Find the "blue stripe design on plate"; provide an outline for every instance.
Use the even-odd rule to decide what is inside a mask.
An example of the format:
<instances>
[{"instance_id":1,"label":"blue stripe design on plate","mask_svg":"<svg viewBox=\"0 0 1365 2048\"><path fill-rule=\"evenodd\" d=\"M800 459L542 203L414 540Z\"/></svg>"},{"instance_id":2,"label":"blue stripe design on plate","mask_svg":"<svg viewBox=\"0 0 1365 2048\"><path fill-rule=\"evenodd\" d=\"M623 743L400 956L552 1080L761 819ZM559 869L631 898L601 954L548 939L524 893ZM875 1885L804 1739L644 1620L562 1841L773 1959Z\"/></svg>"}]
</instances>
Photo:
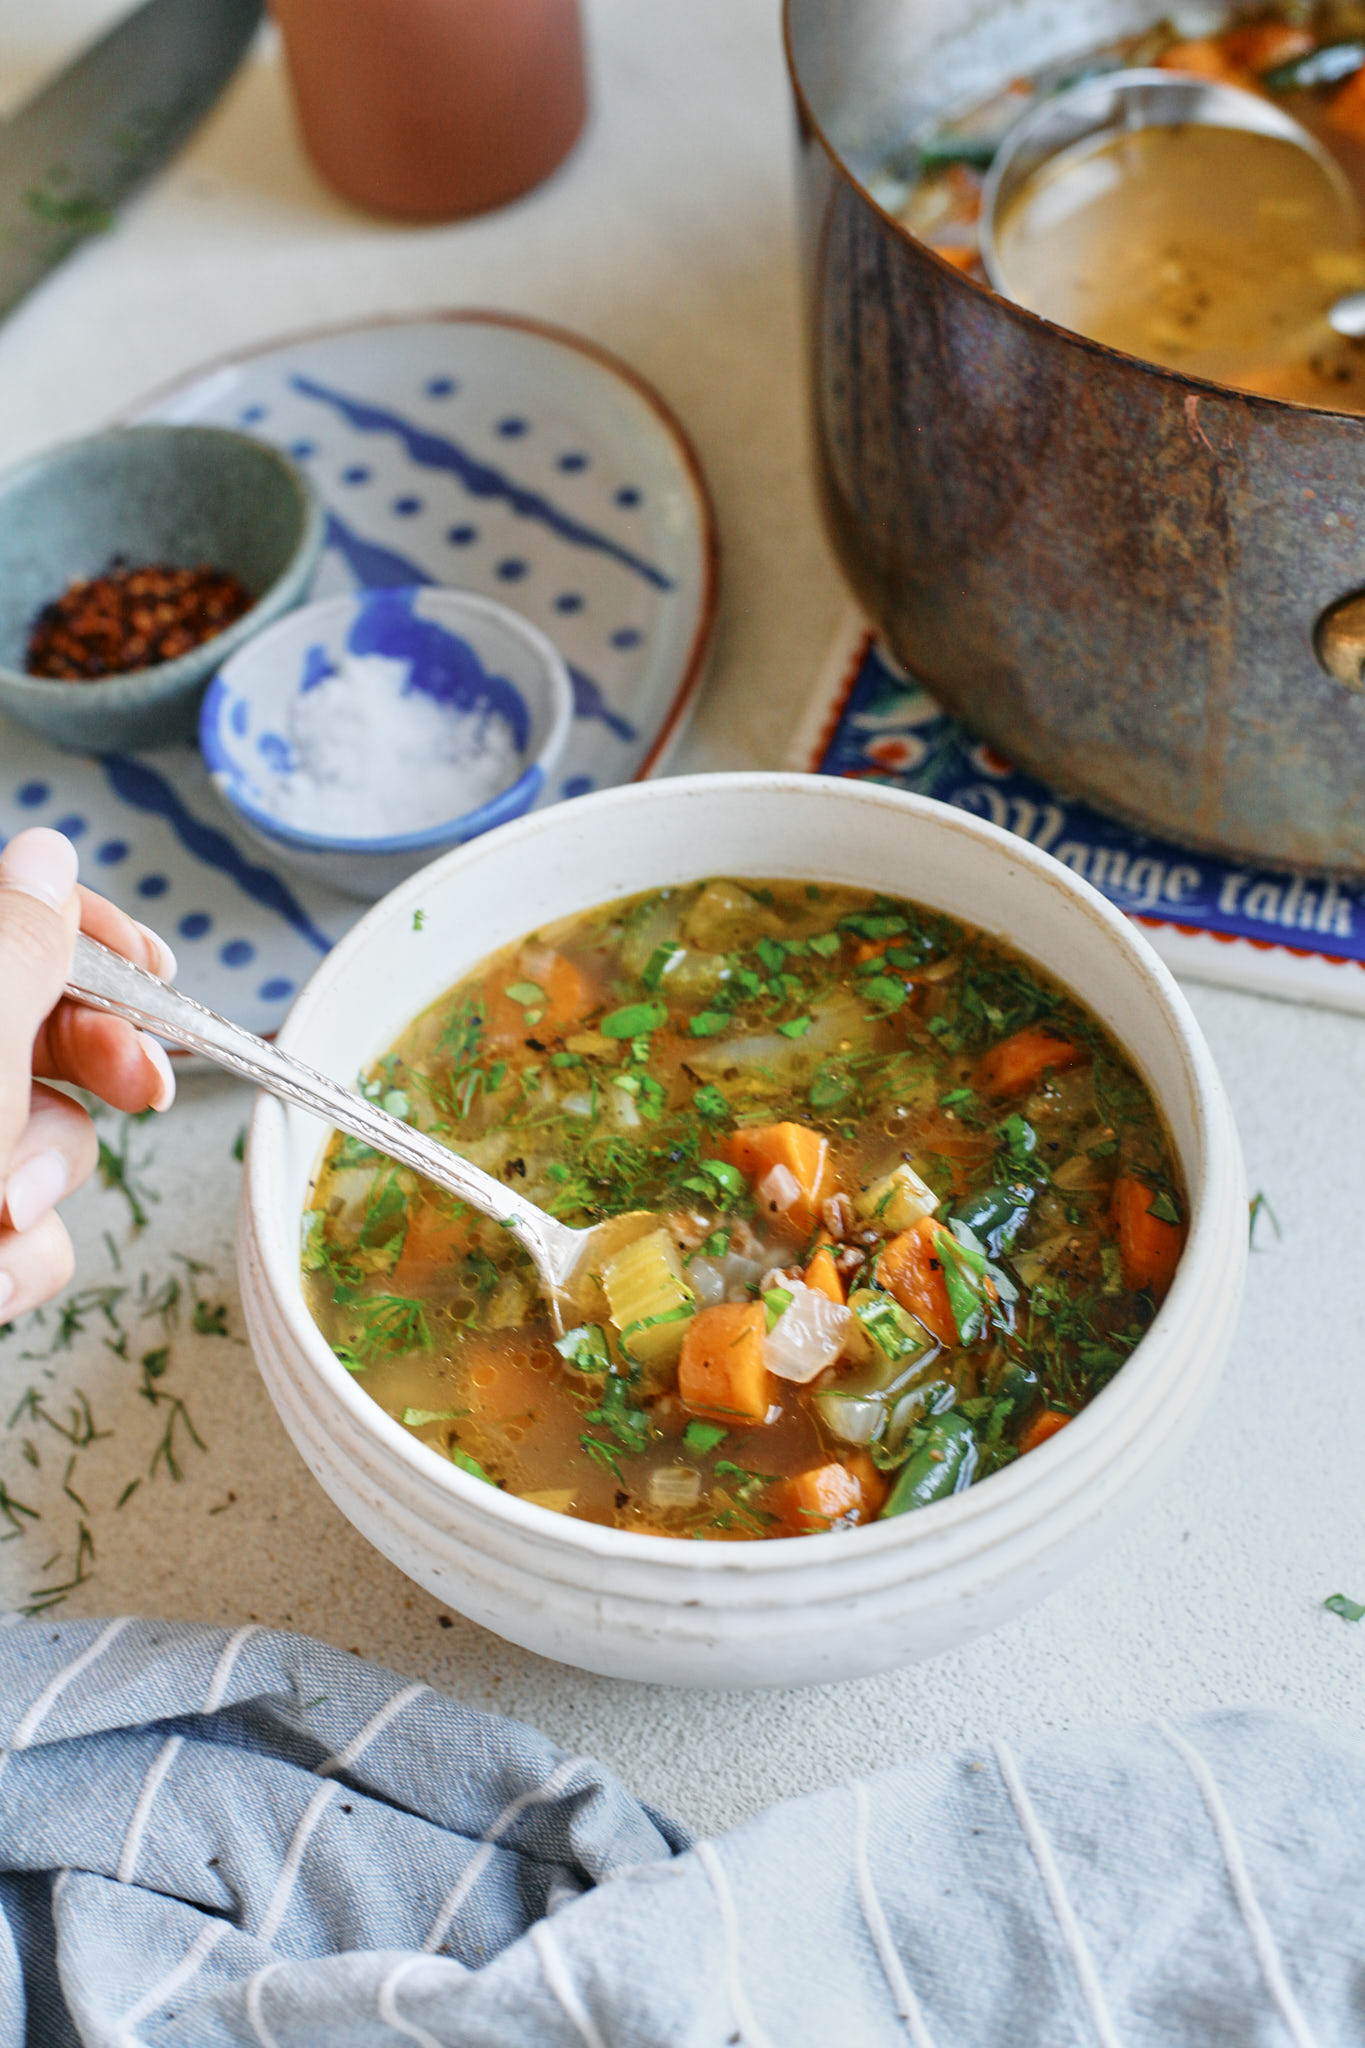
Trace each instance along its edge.
<instances>
[{"instance_id":1,"label":"blue stripe design on plate","mask_svg":"<svg viewBox=\"0 0 1365 2048\"><path fill-rule=\"evenodd\" d=\"M609 708L599 685L574 665L569 664L569 673L573 688L575 716L599 719L619 740L629 743L637 738L636 729L625 719Z\"/></svg>"},{"instance_id":2,"label":"blue stripe design on plate","mask_svg":"<svg viewBox=\"0 0 1365 2048\"><path fill-rule=\"evenodd\" d=\"M339 553L358 582L366 588L435 586L437 579L409 556L364 538L332 511L326 515L325 545ZM601 687L587 674L569 663L576 717L600 720L623 744L636 740L637 731L624 717L610 708Z\"/></svg>"},{"instance_id":3,"label":"blue stripe design on plate","mask_svg":"<svg viewBox=\"0 0 1365 2048\"><path fill-rule=\"evenodd\" d=\"M365 589L435 585L438 579L409 556L363 537L333 512L326 513L325 544L340 554L358 583Z\"/></svg>"},{"instance_id":4,"label":"blue stripe design on plate","mask_svg":"<svg viewBox=\"0 0 1365 2048\"><path fill-rule=\"evenodd\" d=\"M676 583L665 572L602 533L561 511L547 498L520 485L498 469L477 459L450 439L422 429L395 412L357 399L297 374L290 378L291 387L302 395L332 407L358 432L392 434L401 440L410 459L420 467L452 475L476 498L502 498L521 516L538 521L564 541L605 553L661 590L672 590Z\"/></svg>"},{"instance_id":5,"label":"blue stripe design on plate","mask_svg":"<svg viewBox=\"0 0 1365 2048\"><path fill-rule=\"evenodd\" d=\"M277 914L322 954L329 952L334 941L315 924L287 886L271 870L248 862L224 833L200 821L189 811L172 785L143 760L107 754L101 761L111 788L122 800L138 810L163 817L182 844L195 858L229 877L253 901Z\"/></svg>"}]
</instances>

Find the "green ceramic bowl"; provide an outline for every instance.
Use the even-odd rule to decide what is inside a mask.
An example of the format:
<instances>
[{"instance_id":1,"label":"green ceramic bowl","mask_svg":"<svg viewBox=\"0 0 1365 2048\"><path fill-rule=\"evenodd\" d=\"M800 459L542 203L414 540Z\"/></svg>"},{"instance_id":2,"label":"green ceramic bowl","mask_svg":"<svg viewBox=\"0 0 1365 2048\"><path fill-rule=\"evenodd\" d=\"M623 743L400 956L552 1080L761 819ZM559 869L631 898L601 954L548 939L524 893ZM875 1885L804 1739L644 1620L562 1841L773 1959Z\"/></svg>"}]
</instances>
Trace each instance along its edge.
<instances>
[{"instance_id":1,"label":"green ceramic bowl","mask_svg":"<svg viewBox=\"0 0 1365 2048\"><path fill-rule=\"evenodd\" d=\"M230 652L305 596L323 543L323 512L306 478L286 456L245 434L194 425L153 424L113 430L58 447L0 476L0 711L70 750L98 752L151 747L195 736L199 699L210 677ZM237 575L256 599L251 609L221 633L173 661L88 683L35 678L22 670L33 617L73 580L101 574L116 556L131 564L165 562L189 568L202 562Z\"/></svg>"}]
</instances>

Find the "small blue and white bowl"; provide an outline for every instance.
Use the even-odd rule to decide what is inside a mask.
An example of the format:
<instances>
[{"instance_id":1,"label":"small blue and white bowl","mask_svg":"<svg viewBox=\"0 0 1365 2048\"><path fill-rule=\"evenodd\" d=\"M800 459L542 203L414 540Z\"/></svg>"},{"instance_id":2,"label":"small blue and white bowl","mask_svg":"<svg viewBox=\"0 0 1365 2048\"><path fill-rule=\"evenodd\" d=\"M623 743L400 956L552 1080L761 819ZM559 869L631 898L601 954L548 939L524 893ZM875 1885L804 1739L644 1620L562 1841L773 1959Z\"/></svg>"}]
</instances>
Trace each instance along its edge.
<instances>
[{"instance_id":1,"label":"small blue and white bowl","mask_svg":"<svg viewBox=\"0 0 1365 2048\"><path fill-rule=\"evenodd\" d=\"M429 586L372 590L324 600L292 613L237 652L213 679L202 708L199 743L213 782L246 829L284 863L357 897L376 899L433 858L531 809L564 752L573 718L573 689L564 660L546 636L517 614L482 596Z\"/></svg>"}]
</instances>

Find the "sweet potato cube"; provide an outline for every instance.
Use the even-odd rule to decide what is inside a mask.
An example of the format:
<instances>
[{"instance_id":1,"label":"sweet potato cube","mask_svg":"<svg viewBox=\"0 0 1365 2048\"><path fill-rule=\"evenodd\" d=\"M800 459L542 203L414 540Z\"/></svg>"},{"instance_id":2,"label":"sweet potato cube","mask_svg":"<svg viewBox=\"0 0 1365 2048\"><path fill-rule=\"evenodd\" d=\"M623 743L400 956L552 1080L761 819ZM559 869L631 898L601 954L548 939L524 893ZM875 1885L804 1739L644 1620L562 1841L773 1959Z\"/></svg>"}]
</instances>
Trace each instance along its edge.
<instances>
[{"instance_id":1,"label":"sweet potato cube","mask_svg":"<svg viewBox=\"0 0 1365 2048\"><path fill-rule=\"evenodd\" d=\"M1037 1448L1066 1426L1071 1417L1055 1409L1043 1408L1033 1418L1019 1437L1019 1448L1022 1454Z\"/></svg>"},{"instance_id":2,"label":"sweet potato cube","mask_svg":"<svg viewBox=\"0 0 1365 2048\"><path fill-rule=\"evenodd\" d=\"M490 1046L508 1048L532 1036L547 1042L561 1036L592 1009L597 996L586 973L564 955L554 952L532 978L515 962L490 976L484 987L485 1034Z\"/></svg>"},{"instance_id":3,"label":"sweet potato cube","mask_svg":"<svg viewBox=\"0 0 1365 2048\"><path fill-rule=\"evenodd\" d=\"M788 1479L775 1491L775 1503L787 1534L820 1533L838 1522L851 1520L860 1523L874 1519L886 1497L887 1484L866 1453L852 1453L845 1462L829 1461Z\"/></svg>"},{"instance_id":4,"label":"sweet potato cube","mask_svg":"<svg viewBox=\"0 0 1365 2048\"><path fill-rule=\"evenodd\" d=\"M846 1292L830 1246L822 1243L818 1248L805 1268L803 1278L806 1286L822 1294L838 1305L844 1305L846 1301Z\"/></svg>"},{"instance_id":5,"label":"sweet potato cube","mask_svg":"<svg viewBox=\"0 0 1365 2048\"><path fill-rule=\"evenodd\" d=\"M1365 68L1351 75L1332 96L1326 111L1327 124L1358 144L1365 143Z\"/></svg>"},{"instance_id":6,"label":"sweet potato cube","mask_svg":"<svg viewBox=\"0 0 1365 2048\"><path fill-rule=\"evenodd\" d=\"M458 1264L469 1245L473 1220L466 1211L455 1215L423 1203L411 1215L400 1256L393 1269L391 1280L394 1291L400 1294L420 1294L429 1286L454 1279Z\"/></svg>"},{"instance_id":7,"label":"sweet potato cube","mask_svg":"<svg viewBox=\"0 0 1365 2048\"><path fill-rule=\"evenodd\" d=\"M1134 1175L1123 1175L1115 1182L1112 1199L1112 1213L1118 1236L1122 1275L1125 1287L1134 1290L1149 1288L1158 1303L1169 1290L1186 1239L1184 1225L1169 1222L1151 1213L1154 1191Z\"/></svg>"},{"instance_id":8,"label":"sweet potato cube","mask_svg":"<svg viewBox=\"0 0 1365 2048\"><path fill-rule=\"evenodd\" d=\"M1257 76L1309 54L1316 47L1317 39L1312 30L1288 22L1263 21L1244 24L1223 33L1219 40L1228 57L1234 64L1244 66Z\"/></svg>"},{"instance_id":9,"label":"sweet potato cube","mask_svg":"<svg viewBox=\"0 0 1365 2048\"><path fill-rule=\"evenodd\" d=\"M1246 64L1236 60L1229 50L1223 38L1207 37L1186 40L1169 45L1156 60L1160 68L1236 86L1245 90L1254 89L1254 76Z\"/></svg>"},{"instance_id":10,"label":"sweet potato cube","mask_svg":"<svg viewBox=\"0 0 1365 2048\"><path fill-rule=\"evenodd\" d=\"M1083 1049L1071 1041L1037 1028L1026 1028L999 1043L984 1055L977 1068L976 1085L983 1094L1000 1099L1021 1094L1033 1086L1049 1071L1061 1071L1076 1064L1085 1057Z\"/></svg>"},{"instance_id":11,"label":"sweet potato cube","mask_svg":"<svg viewBox=\"0 0 1365 2048\"><path fill-rule=\"evenodd\" d=\"M688 1323L677 1370L678 1395L689 1412L719 1420L763 1422L772 1398L772 1382L763 1360L763 1338L767 1319L762 1302L718 1305L702 1310Z\"/></svg>"},{"instance_id":12,"label":"sweet potato cube","mask_svg":"<svg viewBox=\"0 0 1365 2048\"><path fill-rule=\"evenodd\" d=\"M896 1236L881 1250L876 1274L882 1285L944 1345L953 1346L959 1342L957 1326L949 1297L938 1242L945 1229L932 1218L925 1218Z\"/></svg>"},{"instance_id":13,"label":"sweet potato cube","mask_svg":"<svg viewBox=\"0 0 1365 2048\"><path fill-rule=\"evenodd\" d=\"M800 1194L785 1213L785 1219L802 1231L812 1231L818 1221L820 1204L836 1191L837 1179L830 1162L828 1141L821 1133L791 1121L737 1131L730 1142L730 1158L756 1189L775 1167L784 1168L795 1180Z\"/></svg>"}]
</instances>

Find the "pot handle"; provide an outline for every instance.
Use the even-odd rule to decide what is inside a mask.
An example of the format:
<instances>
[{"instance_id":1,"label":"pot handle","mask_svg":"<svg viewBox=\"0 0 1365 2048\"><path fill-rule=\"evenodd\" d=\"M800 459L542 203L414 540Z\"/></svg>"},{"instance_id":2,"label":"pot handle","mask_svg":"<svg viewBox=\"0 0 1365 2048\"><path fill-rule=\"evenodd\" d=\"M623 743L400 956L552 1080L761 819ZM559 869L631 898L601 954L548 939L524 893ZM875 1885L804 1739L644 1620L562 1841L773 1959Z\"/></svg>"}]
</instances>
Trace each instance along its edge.
<instances>
[{"instance_id":1,"label":"pot handle","mask_svg":"<svg viewBox=\"0 0 1365 2048\"><path fill-rule=\"evenodd\" d=\"M1359 693L1365 691L1365 593L1357 593L1335 602L1321 614L1314 630L1314 650L1322 668L1347 689Z\"/></svg>"}]
</instances>

